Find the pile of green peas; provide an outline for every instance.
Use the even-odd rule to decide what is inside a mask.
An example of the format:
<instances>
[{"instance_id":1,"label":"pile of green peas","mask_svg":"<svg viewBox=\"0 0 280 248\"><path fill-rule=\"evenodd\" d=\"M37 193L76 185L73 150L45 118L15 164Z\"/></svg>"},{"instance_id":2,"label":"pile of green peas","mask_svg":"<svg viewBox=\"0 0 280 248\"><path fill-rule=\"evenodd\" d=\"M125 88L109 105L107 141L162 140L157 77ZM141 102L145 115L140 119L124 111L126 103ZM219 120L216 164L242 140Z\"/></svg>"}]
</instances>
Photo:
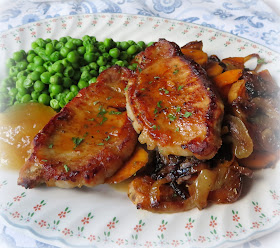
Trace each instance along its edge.
<instances>
[{"instance_id":1,"label":"pile of green peas","mask_svg":"<svg viewBox=\"0 0 280 248\"><path fill-rule=\"evenodd\" d=\"M78 94L79 90L88 86L92 83L95 83L98 75L106 69L116 64L120 66L127 67L132 70L136 69L137 64L130 64L135 55L153 43L146 44L142 41L136 42L132 40L117 42L110 38L106 38L101 42L97 41L95 36L84 35L82 39L74 38L69 36L58 39L45 39L39 38L31 44L32 49L27 52L23 50L15 52L11 58L7 62L7 67L9 71L9 76L3 80L0 90L0 110L2 111L9 106L20 103L37 102L51 106L54 110L58 111L62 108Z\"/></svg>"}]
</instances>

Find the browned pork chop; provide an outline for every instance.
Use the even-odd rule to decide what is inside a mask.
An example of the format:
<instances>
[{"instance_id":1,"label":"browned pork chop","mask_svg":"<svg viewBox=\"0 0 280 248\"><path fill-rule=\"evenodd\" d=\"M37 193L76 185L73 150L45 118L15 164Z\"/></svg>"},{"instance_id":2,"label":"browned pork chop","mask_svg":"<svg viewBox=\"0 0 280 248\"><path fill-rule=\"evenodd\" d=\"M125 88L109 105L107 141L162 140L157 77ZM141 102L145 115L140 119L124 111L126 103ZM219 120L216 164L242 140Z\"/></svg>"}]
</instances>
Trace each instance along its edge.
<instances>
[{"instance_id":1,"label":"browned pork chop","mask_svg":"<svg viewBox=\"0 0 280 248\"><path fill-rule=\"evenodd\" d=\"M54 117L50 121L35 137L33 143L33 151L30 157L20 172L18 184L28 188L32 188L41 183L45 183L49 186L55 186L67 188L71 187L92 186L103 183L105 179L113 175L131 155L137 143L137 134L134 130L125 110L126 104L124 92L128 79L131 74L131 70L115 66L101 73L96 82L88 87L81 90L77 96L70 102Z\"/></svg>"},{"instance_id":2,"label":"browned pork chop","mask_svg":"<svg viewBox=\"0 0 280 248\"><path fill-rule=\"evenodd\" d=\"M140 143L146 143L149 150L157 148L164 155L172 154L182 156L191 156L193 155L199 159L210 159L215 155L221 144L220 130L224 107L211 82L207 78L206 73L202 67L193 61L184 57L179 47L174 43L162 39L157 42L136 56L135 60L138 64L138 69L136 74L129 80L127 93L126 91L128 117L132 119L135 130L140 134L139 139Z\"/></svg>"}]
</instances>

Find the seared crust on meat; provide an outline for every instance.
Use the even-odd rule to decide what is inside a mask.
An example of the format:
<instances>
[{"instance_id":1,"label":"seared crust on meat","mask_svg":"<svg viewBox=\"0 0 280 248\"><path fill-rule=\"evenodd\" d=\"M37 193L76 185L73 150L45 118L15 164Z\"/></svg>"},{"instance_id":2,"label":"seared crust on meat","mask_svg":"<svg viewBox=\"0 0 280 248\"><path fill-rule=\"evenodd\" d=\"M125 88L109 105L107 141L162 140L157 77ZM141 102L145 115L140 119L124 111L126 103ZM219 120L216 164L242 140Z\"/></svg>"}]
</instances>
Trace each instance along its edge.
<instances>
[{"instance_id":1,"label":"seared crust on meat","mask_svg":"<svg viewBox=\"0 0 280 248\"><path fill-rule=\"evenodd\" d=\"M165 155L172 154L182 156L189 156L193 155L199 159L210 159L216 154L222 143L220 135L221 123L224 107L212 84L208 79L206 73L202 67L193 61L185 58L178 46L174 43L161 39L136 56L135 60L138 64L138 70L130 79L128 83L128 89L126 93L128 116L132 119L135 130L140 133L139 140L142 143L146 143L149 150L158 148L161 153Z\"/></svg>"},{"instance_id":2,"label":"seared crust on meat","mask_svg":"<svg viewBox=\"0 0 280 248\"><path fill-rule=\"evenodd\" d=\"M126 103L124 93L127 81L131 74L131 70L115 66L101 73L96 82L88 87L81 90L77 96L70 102L55 116L50 121L35 137L33 143L33 151L30 157L20 172L18 184L28 188L32 188L41 183L45 183L49 186L55 186L68 188L71 187L92 186L103 183L105 179L113 175L130 156L134 150L137 142L137 134L133 128L125 110Z\"/></svg>"}]
</instances>

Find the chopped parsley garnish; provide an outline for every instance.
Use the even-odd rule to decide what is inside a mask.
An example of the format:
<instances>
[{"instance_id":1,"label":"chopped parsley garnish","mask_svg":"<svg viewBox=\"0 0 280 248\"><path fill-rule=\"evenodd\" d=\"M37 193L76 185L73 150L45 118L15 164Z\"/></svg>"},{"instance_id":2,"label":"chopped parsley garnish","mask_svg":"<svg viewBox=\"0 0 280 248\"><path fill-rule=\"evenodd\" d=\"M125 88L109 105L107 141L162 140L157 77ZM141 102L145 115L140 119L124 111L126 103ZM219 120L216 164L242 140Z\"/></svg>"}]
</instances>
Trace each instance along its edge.
<instances>
[{"instance_id":1,"label":"chopped parsley garnish","mask_svg":"<svg viewBox=\"0 0 280 248\"><path fill-rule=\"evenodd\" d=\"M175 131L178 132L180 131L179 127L177 127Z\"/></svg>"},{"instance_id":2,"label":"chopped parsley garnish","mask_svg":"<svg viewBox=\"0 0 280 248\"><path fill-rule=\"evenodd\" d=\"M69 168L65 163L64 168L66 172L69 172L70 169Z\"/></svg>"},{"instance_id":3,"label":"chopped parsley garnish","mask_svg":"<svg viewBox=\"0 0 280 248\"><path fill-rule=\"evenodd\" d=\"M102 121L101 120L100 125L103 125L105 121L107 121L109 119L103 116Z\"/></svg>"},{"instance_id":4,"label":"chopped parsley garnish","mask_svg":"<svg viewBox=\"0 0 280 248\"><path fill-rule=\"evenodd\" d=\"M168 90L164 88L160 88L159 91L164 91L165 94L168 94L170 92Z\"/></svg>"},{"instance_id":5,"label":"chopped parsley garnish","mask_svg":"<svg viewBox=\"0 0 280 248\"><path fill-rule=\"evenodd\" d=\"M153 81L149 81L148 84L151 84L152 82Z\"/></svg>"},{"instance_id":6,"label":"chopped parsley garnish","mask_svg":"<svg viewBox=\"0 0 280 248\"><path fill-rule=\"evenodd\" d=\"M47 160L43 159L40 161L47 162Z\"/></svg>"},{"instance_id":7,"label":"chopped parsley garnish","mask_svg":"<svg viewBox=\"0 0 280 248\"><path fill-rule=\"evenodd\" d=\"M159 76L155 76L154 79L160 79L160 77Z\"/></svg>"},{"instance_id":8,"label":"chopped parsley garnish","mask_svg":"<svg viewBox=\"0 0 280 248\"><path fill-rule=\"evenodd\" d=\"M122 112L114 111L110 111L109 114L112 115L118 115L122 114Z\"/></svg>"},{"instance_id":9,"label":"chopped parsley garnish","mask_svg":"<svg viewBox=\"0 0 280 248\"><path fill-rule=\"evenodd\" d=\"M174 76L175 75L180 71L177 69L173 71Z\"/></svg>"},{"instance_id":10,"label":"chopped parsley garnish","mask_svg":"<svg viewBox=\"0 0 280 248\"><path fill-rule=\"evenodd\" d=\"M181 111L181 107L178 106L176 109L176 112L180 112Z\"/></svg>"},{"instance_id":11,"label":"chopped parsley garnish","mask_svg":"<svg viewBox=\"0 0 280 248\"><path fill-rule=\"evenodd\" d=\"M94 121L96 119L94 118L91 118L87 120L91 121Z\"/></svg>"},{"instance_id":12,"label":"chopped parsley garnish","mask_svg":"<svg viewBox=\"0 0 280 248\"><path fill-rule=\"evenodd\" d=\"M157 114L158 113L158 109L156 108L155 107L154 114Z\"/></svg>"},{"instance_id":13,"label":"chopped parsley garnish","mask_svg":"<svg viewBox=\"0 0 280 248\"><path fill-rule=\"evenodd\" d=\"M100 102L98 101L93 102L94 106L95 105Z\"/></svg>"},{"instance_id":14,"label":"chopped parsley garnish","mask_svg":"<svg viewBox=\"0 0 280 248\"><path fill-rule=\"evenodd\" d=\"M172 114L169 114L168 117L170 120L171 121L175 121L176 120L176 116Z\"/></svg>"},{"instance_id":15,"label":"chopped parsley garnish","mask_svg":"<svg viewBox=\"0 0 280 248\"><path fill-rule=\"evenodd\" d=\"M180 85L179 87L178 85L178 91L182 89L184 86Z\"/></svg>"},{"instance_id":16,"label":"chopped parsley garnish","mask_svg":"<svg viewBox=\"0 0 280 248\"><path fill-rule=\"evenodd\" d=\"M103 140L108 141L111 137L109 135Z\"/></svg>"},{"instance_id":17,"label":"chopped parsley garnish","mask_svg":"<svg viewBox=\"0 0 280 248\"><path fill-rule=\"evenodd\" d=\"M142 70L139 66L138 68L138 71L141 72L142 72Z\"/></svg>"},{"instance_id":18,"label":"chopped parsley garnish","mask_svg":"<svg viewBox=\"0 0 280 248\"><path fill-rule=\"evenodd\" d=\"M73 149L77 149L75 148L80 145L88 134L89 133L85 133L83 137L82 138L76 137L72 137L72 140L75 145Z\"/></svg>"},{"instance_id":19,"label":"chopped parsley garnish","mask_svg":"<svg viewBox=\"0 0 280 248\"><path fill-rule=\"evenodd\" d=\"M155 131L157 127L158 126L154 125L152 127Z\"/></svg>"},{"instance_id":20,"label":"chopped parsley garnish","mask_svg":"<svg viewBox=\"0 0 280 248\"><path fill-rule=\"evenodd\" d=\"M50 149L54 148L53 147L53 144L51 144L47 147Z\"/></svg>"},{"instance_id":21,"label":"chopped parsley garnish","mask_svg":"<svg viewBox=\"0 0 280 248\"><path fill-rule=\"evenodd\" d=\"M100 146L103 146L105 144L103 143L100 143L96 145Z\"/></svg>"},{"instance_id":22,"label":"chopped parsley garnish","mask_svg":"<svg viewBox=\"0 0 280 248\"><path fill-rule=\"evenodd\" d=\"M128 90L128 86L127 85L124 89L124 91L127 91Z\"/></svg>"},{"instance_id":23,"label":"chopped parsley garnish","mask_svg":"<svg viewBox=\"0 0 280 248\"><path fill-rule=\"evenodd\" d=\"M162 102L163 101L159 101L158 103L157 101L157 106L160 108L162 108L161 104Z\"/></svg>"},{"instance_id":24,"label":"chopped parsley garnish","mask_svg":"<svg viewBox=\"0 0 280 248\"><path fill-rule=\"evenodd\" d=\"M112 96L110 96L105 99L108 100L112 99Z\"/></svg>"},{"instance_id":25,"label":"chopped parsley garnish","mask_svg":"<svg viewBox=\"0 0 280 248\"><path fill-rule=\"evenodd\" d=\"M143 91L147 89L145 88L140 89Z\"/></svg>"},{"instance_id":26,"label":"chopped parsley garnish","mask_svg":"<svg viewBox=\"0 0 280 248\"><path fill-rule=\"evenodd\" d=\"M185 112L184 117L187 118L191 116L193 114L189 112Z\"/></svg>"},{"instance_id":27,"label":"chopped parsley garnish","mask_svg":"<svg viewBox=\"0 0 280 248\"><path fill-rule=\"evenodd\" d=\"M98 112L99 117L101 115L103 115L107 113L106 109L103 108L103 106L100 106L99 109L99 114Z\"/></svg>"}]
</instances>

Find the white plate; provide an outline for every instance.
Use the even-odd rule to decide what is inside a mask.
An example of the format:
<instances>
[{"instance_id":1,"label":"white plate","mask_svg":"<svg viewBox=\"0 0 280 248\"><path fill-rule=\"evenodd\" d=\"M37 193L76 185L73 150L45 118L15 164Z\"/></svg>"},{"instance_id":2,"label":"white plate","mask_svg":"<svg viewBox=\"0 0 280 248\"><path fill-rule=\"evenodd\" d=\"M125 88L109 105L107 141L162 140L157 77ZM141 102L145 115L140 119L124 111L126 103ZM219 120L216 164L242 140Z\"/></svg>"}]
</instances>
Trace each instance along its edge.
<instances>
[{"instance_id":1,"label":"white plate","mask_svg":"<svg viewBox=\"0 0 280 248\"><path fill-rule=\"evenodd\" d=\"M159 247L203 247L232 246L273 231L280 223L280 166L275 167L257 172L253 180L245 182L242 196L236 203L228 205L212 205L201 211L195 209L184 213L172 214L154 214L144 211L137 210L127 197L125 193L116 191L107 185L101 185L91 189L87 188L66 190L64 189L40 187L32 190L27 190L16 185L17 172L0 171L0 216L5 222L26 232L45 242L68 247L128 247L142 246L146 248ZM39 37L56 39L68 35L75 37L81 37L86 34L96 36L98 41L111 36L115 41L130 40L143 40L147 42L163 38L173 41L181 45L194 40L202 40L204 44L204 50L209 54L215 54L222 58L232 56L243 56L253 53L258 53L265 59L267 67L274 78L279 77L279 54L253 42L222 32L207 27L159 18L120 14L96 14L90 15L70 16L46 20L22 26L2 34L0 41L0 57L5 59L11 56L12 52L22 49L28 50L32 41ZM0 63L1 78L5 70L4 63Z\"/></svg>"}]
</instances>

